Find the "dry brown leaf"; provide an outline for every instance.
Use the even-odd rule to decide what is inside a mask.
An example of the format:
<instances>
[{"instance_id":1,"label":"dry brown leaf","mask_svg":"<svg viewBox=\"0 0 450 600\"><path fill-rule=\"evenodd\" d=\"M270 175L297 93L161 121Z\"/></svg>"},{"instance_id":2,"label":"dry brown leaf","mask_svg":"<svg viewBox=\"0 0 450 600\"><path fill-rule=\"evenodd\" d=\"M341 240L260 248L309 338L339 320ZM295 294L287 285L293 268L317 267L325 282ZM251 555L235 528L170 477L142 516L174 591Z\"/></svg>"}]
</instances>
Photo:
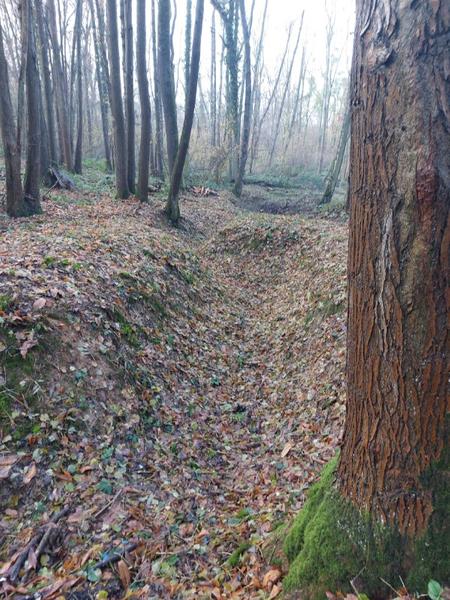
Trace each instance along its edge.
<instances>
[{"instance_id":1,"label":"dry brown leaf","mask_svg":"<svg viewBox=\"0 0 450 600\"><path fill-rule=\"evenodd\" d=\"M130 572L128 567L124 560L120 560L118 563L118 567L119 575L124 590L127 590L129 586L131 579Z\"/></svg>"},{"instance_id":2,"label":"dry brown leaf","mask_svg":"<svg viewBox=\"0 0 450 600\"><path fill-rule=\"evenodd\" d=\"M34 339L34 331L32 331L29 336L21 346L20 349L20 353L22 357L22 358L26 358L28 351L36 345L37 345L37 340Z\"/></svg>"},{"instance_id":3,"label":"dry brown leaf","mask_svg":"<svg viewBox=\"0 0 450 600\"><path fill-rule=\"evenodd\" d=\"M23 478L23 483L27 485L28 484L30 483L32 479L36 476L37 470L36 464L33 462L28 468Z\"/></svg>"},{"instance_id":4,"label":"dry brown leaf","mask_svg":"<svg viewBox=\"0 0 450 600\"><path fill-rule=\"evenodd\" d=\"M45 305L46 303L46 299L41 297L42 298L37 299L33 304L33 311L37 311L42 309Z\"/></svg>"},{"instance_id":5,"label":"dry brown leaf","mask_svg":"<svg viewBox=\"0 0 450 600\"><path fill-rule=\"evenodd\" d=\"M263 587L266 588L274 584L280 579L281 575L281 571L277 569L271 569L271 570L267 572L264 576L263 581Z\"/></svg>"},{"instance_id":6,"label":"dry brown leaf","mask_svg":"<svg viewBox=\"0 0 450 600\"><path fill-rule=\"evenodd\" d=\"M269 599L267 600L271 600L280 594L282 588L278 585L274 585L269 596Z\"/></svg>"},{"instance_id":7,"label":"dry brown leaf","mask_svg":"<svg viewBox=\"0 0 450 600\"><path fill-rule=\"evenodd\" d=\"M290 451L293 447L293 446L289 441L284 447L281 453L281 457L283 458L287 456Z\"/></svg>"}]
</instances>

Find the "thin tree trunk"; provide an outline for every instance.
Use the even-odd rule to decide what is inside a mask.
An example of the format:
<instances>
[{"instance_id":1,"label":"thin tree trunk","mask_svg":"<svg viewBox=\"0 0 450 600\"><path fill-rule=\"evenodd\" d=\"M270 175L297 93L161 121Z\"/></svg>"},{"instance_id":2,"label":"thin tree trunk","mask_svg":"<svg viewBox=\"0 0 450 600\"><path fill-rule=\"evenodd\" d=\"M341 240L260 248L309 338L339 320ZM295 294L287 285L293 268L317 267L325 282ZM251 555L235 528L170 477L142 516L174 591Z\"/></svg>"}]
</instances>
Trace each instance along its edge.
<instances>
[{"instance_id":1,"label":"thin tree trunk","mask_svg":"<svg viewBox=\"0 0 450 600\"><path fill-rule=\"evenodd\" d=\"M67 98L64 74L61 59L62 54L58 40L54 0L48 0L47 4L52 47L53 71L53 77L58 117L59 130L62 154L64 163L68 169L72 169L72 152L70 140L69 123L69 119L67 107Z\"/></svg>"},{"instance_id":2,"label":"thin tree trunk","mask_svg":"<svg viewBox=\"0 0 450 600\"><path fill-rule=\"evenodd\" d=\"M244 112L240 155L239 160L239 166L238 173L234 188L234 194L239 197L241 195L248 153L248 149L250 136L251 119L252 99L251 64L250 36L245 11L245 0L239 0L242 27L244 39L244 67L245 89Z\"/></svg>"},{"instance_id":3,"label":"thin tree trunk","mask_svg":"<svg viewBox=\"0 0 450 600\"><path fill-rule=\"evenodd\" d=\"M155 0L151 0L152 18L152 47L153 69L154 91L155 121L155 168L155 175L162 179L164 175L163 156L163 132L162 103L161 99L157 47L157 38L156 19Z\"/></svg>"},{"instance_id":4,"label":"thin tree trunk","mask_svg":"<svg viewBox=\"0 0 450 600\"><path fill-rule=\"evenodd\" d=\"M171 56L171 44L170 27L171 13L170 0L159 0L158 21L158 56L159 78L160 82L166 134L166 141L168 158L169 176L171 177L178 149L178 137L177 114L175 94L174 73L174 68Z\"/></svg>"},{"instance_id":5,"label":"thin tree trunk","mask_svg":"<svg viewBox=\"0 0 450 600\"><path fill-rule=\"evenodd\" d=\"M211 144L214 148L216 146L217 114L217 75L216 52L216 37L215 14L213 10L211 25L211 47L210 80L210 103L211 125L211 132L210 134Z\"/></svg>"},{"instance_id":6,"label":"thin tree trunk","mask_svg":"<svg viewBox=\"0 0 450 600\"><path fill-rule=\"evenodd\" d=\"M38 27L42 73L44 85L45 107L48 133L50 157L52 163L57 165L58 159L57 150L56 133L52 85L50 75L49 53L47 32L45 30L42 4L42 0L36 0L36 14Z\"/></svg>"},{"instance_id":7,"label":"thin tree trunk","mask_svg":"<svg viewBox=\"0 0 450 600\"><path fill-rule=\"evenodd\" d=\"M110 101L113 118L114 140L115 160L114 160L116 179L116 189L118 198L126 199L129 195L127 167L128 163L127 158L127 150L122 95L120 76L120 64L118 34L117 17L117 9L116 0L107 0L108 38L109 60L111 67L111 73L110 88L111 90Z\"/></svg>"},{"instance_id":8,"label":"thin tree trunk","mask_svg":"<svg viewBox=\"0 0 450 600\"><path fill-rule=\"evenodd\" d=\"M124 57L125 63L125 95L126 117L127 145L127 150L128 164L127 168L128 178L128 187L131 193L135 194L135 174L136 170L135 161L135 121L134 98L133 69L133 36L132 13L132 7L131 0L123 0L124 4L124 22L125 28L124 35L125 47L125 53Z\"/></svg>"},{"instance_id":9,"label":"thin tree trunk","mask_svg":"<svg viewBox=\"0 0 450 600\"><path fill-rule=\"evenodd\" d=\"M137 72L139 92L141 108L141 133L139 159L139 166L137 194L142 203L148 200L149 163L152 150L151 104L150 106L149 88L147 76L146 53L146 0L137 0L137 44L136 48L137 64Z\"/></svg>"},{"instance_id":10,"label":"thin tree trunk","mask_svg":"<svg viewBox=\"0 0 450 600\"><path fill-rule=\"evenodd\" d=\"M82 16L82 0L78 0L77 3L76 19L75 23L76 35L76 65L77 93L77 136L74 157L74 161L73 172L80 174L82 171L82 155L83 133L83 86L82 69L81 46Z\"/></svg>"},{"instance_id":11,"label":"thin tree trunk","mask_svg":"<svg viewBox=\"0 0 450 600\"><path fill-rule=\"evenodd\" d=\"M97 86L99 95L103 140L106 164L108 170L112 170L111 157L111 153L109 141L109 107L108 103L109 89L109 73L105 45L103 12L101 11L97 0L96 1L96 14L94 10L93 0L89 0L92 17L92 26L94 45ZM98 31L97 31L96 15L98 19Z\"/></svg>"},{"instance_id":12,"label":"thin tree trunk","mask_svg":"<svg viewBox=\"0 0 450 600\"><path fill-rule=\"evenodd\" d=\"M350 113L348 107L345 113L335 157L330 168L325 181L326 187L322 198L320 204L326 204L331 202L339 177L341 170L344 156L350 132Z\"/></svg>"},{"instance_id":13,"label":"thin tree trunk","mask_svg":"<svg viewBox=\"0 0 450 600\"><path fill-rule=\"evenodd\" d=\"M0 23L0 81L3 83L0 87L0 121L4 153L6 177L6 210L8 215L12 217L19 217L28 215L27 206L24 200L21 177L21 163L20 156L18 151L14 115L10 93L8 68L4 51L3 36L2 28Z\"/></svg>"},{"instance_id":14,"label":"thin tree trunk","mask_svg":"<svg viewBox=\"0 0 450 600\"><path fill-rule=\"evenodd\" d=\"M188 92L188 98L180 141L172 173L170 187L166 207L166 212L171 222L176 225L178 222L180 215L178 196L181 183L184 165L188 150L195 109L199 69L204 6L204 0L197 0L194 29L190 72Z\"/></svg>"},{"instance_id":15,"label":"thin tree trunk","mask_svg":"<svg viewBox=\"0 0 450 600\"><path fill-rule=\"evenodd\" d=\"M191 41L192 19L192 0L186 0L186 13L185 36L184 63L184 75L185 97L185 103L187 106L188 97L188 93L190 70Z\"/></svg>"},{"instance_id":16,"label":"thin tree trunk","mask_svg":"<svg viewBox=\"0 0 450 600\"><path fill-rule=\"evenodd\" d=\"M40 115L41 110L40 93L40 85L37 61L35 37L33 25L34 21L31 0L23 0L24 36L23 42L26 46L26 85L27 119L28 123L27 132L27 150L24 185L25 200L28 214L34 214L42 212L40 201L40 179L41 173L40 154L41 136Z\"/></svg>"},{"instance_id":17,"label":"thin tree trunk","mask_svg":"<svg viewBox=\"0 0 450 600\"><path fill-rule=\"evenodd\" d=\"M301 34L303 25L304 12L302 12L298 33L290 65L288 71L287 77L283 92L282 98L278 115L276 121L275 134L273 135L273 139L269 156L269 168L272 164L273 158L279 133L280 125L284 109L285 102L290 83L292 71L297 52Z\"/></svg>"}]
</instances>

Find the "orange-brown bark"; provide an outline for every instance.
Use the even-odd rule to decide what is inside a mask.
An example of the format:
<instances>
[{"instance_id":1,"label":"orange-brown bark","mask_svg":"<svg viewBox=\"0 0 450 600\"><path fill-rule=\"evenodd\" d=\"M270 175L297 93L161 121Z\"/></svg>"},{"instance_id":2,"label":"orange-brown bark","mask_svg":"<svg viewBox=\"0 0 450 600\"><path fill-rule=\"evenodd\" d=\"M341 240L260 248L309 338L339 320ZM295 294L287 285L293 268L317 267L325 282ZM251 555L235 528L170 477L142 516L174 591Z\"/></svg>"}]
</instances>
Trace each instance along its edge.
<instances>
[{"instance_id":1,"label":"orange-brown bark","mask_svg":"<svg viewBox=\"0 0 450 600\"><path fill-rule=\"evenodd\" d=\"M450 204L450 4L447 0L359 0L351 85L352 125L350 188L349 295L347 372L348 384L347 416L339 471L340 489L345 496L390 523L395 523L402 533L413 535L425 529L433 509L432 494L421 486L421 475L441 456L447 433L449 356L448 352Z\"/></svg>"}]
</instances>

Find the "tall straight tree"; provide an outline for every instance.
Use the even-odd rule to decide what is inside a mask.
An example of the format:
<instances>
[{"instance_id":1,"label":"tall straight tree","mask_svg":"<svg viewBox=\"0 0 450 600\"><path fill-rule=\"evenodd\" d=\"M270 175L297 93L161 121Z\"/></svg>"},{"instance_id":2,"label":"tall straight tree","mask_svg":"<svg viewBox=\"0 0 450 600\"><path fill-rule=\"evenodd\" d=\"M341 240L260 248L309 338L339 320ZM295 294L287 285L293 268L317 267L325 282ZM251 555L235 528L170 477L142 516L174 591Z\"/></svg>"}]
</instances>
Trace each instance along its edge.
<instances>
[{"instance_id":1,"label":"tall straight tree","mask_svg":"<svg viewBox=\"0 0 450 600\"><path fill-rule=\"evenodd\" d=\"M174 68L172 59L170 23L171 19L171 7L170 0L158 0L158 64L160 85L164 115L169 172L169 177L171 177L178 149L178 137L177 114L175 93L174 72Z\"/></svg>"},{"instance_id":2,"label":"tall straight tree","mask_svg":"<svg viewBox=\"0 0 450 600\"><path fill-rule=\"evenodd\" d=\"M158 63L157 40L156 13L155 4L155 0L151 0L151 12L152 34L151 38L152 48L153 72L154 92L155 135L154 174L160 178L164 178L163 159L163 130L162 103L160 89L160 83Z\"/></svg>"},{"instance_id":3,"label":"tall straight tree","mask_svg":"<svg viewBox=\"0 0 450 600\"><path fill-rule=\"evenodd\" d=\"M449 472L450 460L448 405L449 348L448 343L450 240L450 79L448 75L448 41L450 37L450 3L428 0L407 3L400 0L358 0L351 84L350 221L348 284L347 414L335 487L329 476L310 499L309 506L292 531L286 545L294 562L286 583L289 588L323 585L322 589L339 589L358 574L360 590L380 598L380 577L403 579L411 592L426 589L429 579L449 582L450 496ZM350 506L354 510L352 523L345 515Z\"/></svg>"},{"instance_id":4,"label":"tall straight tree","mask_svg":"<svg viewBox=\"0 0 450 600\"><path fill-rule=\"evenodd\" d=\"M43 12L42 0L36 0L36 13L39 36L40 55L45 101L45 111L47 124L49 144L50 157L52 164L58 164L57 155L56 132L54 113L54 104L52 84L50 74L50 65L49 54L48 35L46 30Z\"/></svg>"},{"instance_id":5,"label":"tall straight tree","mask_svg":"<svg viewBox=\"0 0 450 600\"><path fill-rule=\"evenodd\" d=\"M77 93L77 134L74 157L73 171L80 174L82 171L82 157L83 135L83 88L82 65L81 51L82 23L82 0L77 0L77 6L75 24L75 45L76 49L75 53L76 65Z\"/></svg>"},{"instance_id":6,"label":"tall straight tree","mask_svg":"<svg viewBox=\"0 0 450 600\"><path fill-rule=\"evenodd\" d=\"M27 207L24 198L21 177L21 161L17 141L14 114L11 100L9 80L8 67L4 51L3 34L2 28L0 23L0 122L2 135L6 176L6 206L7 214L12 217L26 216L28 214Z\"/></svg>"},{"instance_id":7,"label":"tall straight tree","mask_svg":"<svg viewBox=\"0 0 450 600\"><path fill-rule=\"evenodd\" d=\"M106 165L108 170L112 170L109 136L109 107L108 103L109 85L109 73L106 55L104 33L104 24L103 13L97 1L95 10L93 0L89 0L90 11L92 18L92 26L97 86L99 97L103 140Z\"/></svg>"},{"instance_id":8,"label":"tall straight tree","mask_svg":"<svg viewBox=\"0 0 450 600\"><path fill-rule=\"evenodd\" d=\"M177 224L180 216L178 197L185 162L189 146L190 139L195 109L200 60L202 31L204 8L204 0L197 0L195 18L191 60L190 61L190 72L186 108L181 137L173 169L171 175L170 187L166 207L166 212L171 222L175 225Z\"/></svg>"},{"instance_id":9,"label":"tall straight tree","mask_svg":"<svg viewBox=\"0 0 450 600\"><path fill-rule=\"evenodd\" d=\"M110 74L110 100L112 115L113 116L115 167L116 183L116 190L118 198L124 199L128 198L129 194L127 167L128 167L126 138L121 84L120 75L120 63L117 18L117 7L116 0L107 0L108 41L109 61L111 67Z\"/></svg>"},{"instance_id":10,"label":"tall straight tree","mask_svg":"<svg viewBox=\"0 0 450 600\"><path fill-rule=\"evenodd\" d=\"M72 169L73 162L72 157L72 148L70 139L69 120L67 97L63 64L63 53L59 42L56 18L55 4L54 0L48 0L47 5L47 10L51 41L52 51L52 60L53 68L52 70L57 112L57 118L59 129L59 137L63 161L68 169Z\"/></svg>"},{"instance_id":11,"label":"tall straight tree","mask_svg":"<svg viewBox=\"0 0 450 600\"><path fill-rule=\"evenodd\" d=\"M251 61L250 35L246 17L245 6L245 0L239 0L239 4L241 19L244 41L244 69L245 91L244 108L239 165L238 171L233 191L235 195L239 197L241 195L247 160L250 136L251 121L252 99Z\"/></svg>"},{"instance_id":12,"label":"tall straight tree","mask_svg":"<svg viewBox=\"0 0 450 600\"><path fill-rule=\"evenodd\" d=\"M147 201L148 197L149 166L152 147L151 107L149 93L149 87L147 75L146 52L146 0L137 0L137 41L136 46L137 68L138 83L141 108L141 133L139 157L139 165L137 195L141 201Z\"/></svg>"},{"instance_id":13,"label":"tall straight tree","mask_svg":"<svg viewBox=\"0 0 450 600\"><path fill-rule=\"evenodd\" d=\"M127 144L127 156L128 164L127 168L128 182L128 187L131 193L135 192L135 111L134 104L133 43L132 5L131 0L122 0L124 5L124 40L125 54L124 58L125 66L125 106L126 122Z\"/></svg>"},{"instance_id":14,"label":"tall straight tree","mask_svg":"<svg viewBox=\"0 0 450 600\"><path fill-rule=\"evenodd\" d=\"M41 162L41 108L40 83L38 67L35 34L34 27L35 17L32 5L32 0L23 0L22 6L23 14L23 34L22 43L26 48L26 93L27 115L27 145L24 187L25 199L28 214L41 213L40 196Z\"/></svg>"}]
</instances>

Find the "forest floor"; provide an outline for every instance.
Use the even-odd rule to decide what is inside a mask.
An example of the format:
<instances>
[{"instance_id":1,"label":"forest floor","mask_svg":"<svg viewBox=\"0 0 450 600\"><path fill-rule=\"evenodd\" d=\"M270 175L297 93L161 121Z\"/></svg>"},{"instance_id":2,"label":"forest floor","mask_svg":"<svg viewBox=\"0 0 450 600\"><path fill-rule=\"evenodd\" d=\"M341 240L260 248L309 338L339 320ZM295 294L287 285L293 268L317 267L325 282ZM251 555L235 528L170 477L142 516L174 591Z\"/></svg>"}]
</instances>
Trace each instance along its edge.
<instances>
[{"instance_id":1,"label":"forest floor","mask_svg":"<svg viewBox=\"0 0 450 600\"><path fill-rule=\"evenodd\" d=\"M45 199L43 216L13 221L0 218L0 555L0 593L1 597L81 600L115 598L274 598L281 595L284 564L271 540L301 507L307 489L337 449L343 421L344 399L346 223L341 214L311 212L287 215L270 208L259 214L247 210L259 189L251 188L238 207L227 193L205 198L188 194L182 198L183 221L180 230L170 229L162 215L162 198L152 198L148 205L118 201L86 176L76 192L51 191Z\"/></svg>"}]
</instances>

